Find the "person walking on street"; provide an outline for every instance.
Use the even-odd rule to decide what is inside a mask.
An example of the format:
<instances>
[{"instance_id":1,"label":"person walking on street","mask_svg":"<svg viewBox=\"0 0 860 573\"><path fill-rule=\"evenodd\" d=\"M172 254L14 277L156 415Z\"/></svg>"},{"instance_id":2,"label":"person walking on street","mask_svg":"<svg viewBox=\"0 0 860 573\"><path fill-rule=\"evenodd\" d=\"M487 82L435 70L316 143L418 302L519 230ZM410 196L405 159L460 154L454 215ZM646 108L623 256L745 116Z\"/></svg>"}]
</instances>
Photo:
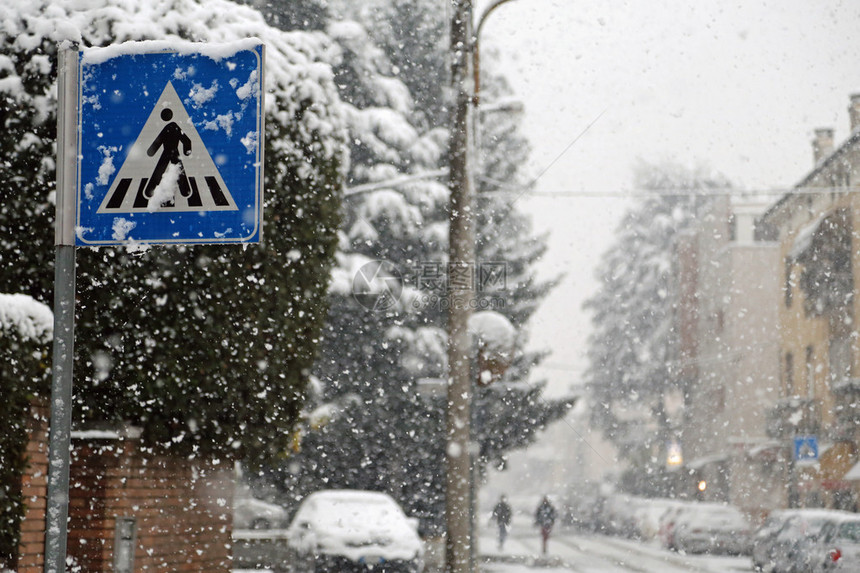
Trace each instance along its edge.
<instances>
[{"instance_id":1,"label":"person walking on street","mask_svg":"<svg viewBox=\"0 0 860 573\"><path fill-rule=\"evenodd\" d=\"M546 556L548 547L548 542L557 514L555 508L549 500L548 496L544 496L535 513L535 525L540 528L542 543L542 553Z\"/></svg>"},{"instance_id":2,"label":"person walking on street","mask_svg":"<svg viewBox=\"0 0 860 573\"><path fill-rule=\"evenodd\" d=\"M505 495L501 495L500 499L493 509L491 519L495 520L499 529L498 537L499 541L499 551L502 551L507 535L508 529L510 525L512 516L512 511Z\"/></svg>"}]
</instances>

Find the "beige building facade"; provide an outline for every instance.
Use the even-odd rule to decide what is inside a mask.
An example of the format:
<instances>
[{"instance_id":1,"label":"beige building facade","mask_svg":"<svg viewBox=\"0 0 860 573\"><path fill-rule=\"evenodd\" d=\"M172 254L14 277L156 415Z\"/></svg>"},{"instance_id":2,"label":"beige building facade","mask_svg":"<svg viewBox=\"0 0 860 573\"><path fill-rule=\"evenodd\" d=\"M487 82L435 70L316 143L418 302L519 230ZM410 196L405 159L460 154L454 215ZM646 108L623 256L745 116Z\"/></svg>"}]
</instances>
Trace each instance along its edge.
<instances>
[{"instance_id":1,"label":"beige building facade","mask_svg":"<svg viewBox=\"0 0 860 573\"><path fill-rule=\"evenodd\" d=\"M697 229L683 238L679 247L680 315L686 404L681 436L689 487L702 488L697 494L700 499L729 501L753 514L761 514L781 505L785 495L780 480L773 480L773 456L780 456L776 442L768 435L767 420L762 414L779 398L779 388L777 320L780 282L771 270L778 266L779 245L757 234L755 222L768 206L762 200L751 198L739 200L725 195L714 198L700 217Z\"/></svg>"},{"instance_id":2,"label":"beige building facade","mask_svg":"<svg viewBox=\"0 0 860 573\"><path fill-rule=\"evenodd\" d=\"M793 459L788 472L789 506L857 509L857 484L848 473L858 460L858 399L860 395L860 350L857 321L860 316L860 301L855 293L860 271L860 244L857 233L860 228L860 112L860 94L852 96L849 110L851 134L839 147L834 147L834 130L817 129L813 143L814 169L791 191L770 207L761 220L762 227L779 243L782 300L779 306L779 363L781 399L769 414L774 433L789 444L807 439L818 447L818 459Z\"/></svg>"}]
</instances>

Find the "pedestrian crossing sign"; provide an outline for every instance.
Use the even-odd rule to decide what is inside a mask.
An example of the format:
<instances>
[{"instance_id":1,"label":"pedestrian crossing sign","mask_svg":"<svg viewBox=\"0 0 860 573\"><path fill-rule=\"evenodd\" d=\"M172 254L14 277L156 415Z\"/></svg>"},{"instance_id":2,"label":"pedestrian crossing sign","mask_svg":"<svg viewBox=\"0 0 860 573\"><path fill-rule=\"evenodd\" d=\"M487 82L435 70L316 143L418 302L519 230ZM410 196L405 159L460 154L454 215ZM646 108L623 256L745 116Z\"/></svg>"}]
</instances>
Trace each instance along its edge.
<instances>
[{"instance_id":1,"label":"pedestrian crossing sign","mask_svg":"<svg viewBox=\"0 0 860 573\"><path fill-rule=\"evenodd\" d=\"M794 460L798 463L817 463L819 458L819 446L816 436L808 435L810 436L796 436L794 439Z\"/></svg>"},{"instance_id":2,"label":"pedestrian crossing sign","mask_svg":"<svg viewBox=\"0 0 860 573\"><path fill-rule=\"evenodd\" d=\"M256 39L224 44L207 44L160 42L131 42L110 47L85 49L78 53L77 124L76 245L236 243L258 243L261 235L264 120L263 115L263 45Z\"/></svg>"}]
</instances>

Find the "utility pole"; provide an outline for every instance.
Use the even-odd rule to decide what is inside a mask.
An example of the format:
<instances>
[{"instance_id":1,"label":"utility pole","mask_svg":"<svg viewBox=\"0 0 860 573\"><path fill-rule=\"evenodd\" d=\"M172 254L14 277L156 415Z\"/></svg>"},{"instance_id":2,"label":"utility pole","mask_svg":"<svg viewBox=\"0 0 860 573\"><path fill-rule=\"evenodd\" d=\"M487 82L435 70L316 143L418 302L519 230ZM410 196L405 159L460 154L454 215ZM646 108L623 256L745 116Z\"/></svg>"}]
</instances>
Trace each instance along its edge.
<instances>
[{"instance_id":1,"label":"utility pole","mask_svg":"<svg viewBox=\"0 0 860 573\"><path fill-rule=\"evenodd\" d=\"M472 387L471 374L472 346L468 331L475 289L475 247L471 120L474 92L472 69L474 44L472 30L472 0L454 0L450 34L452 62L452 85L456 98L449 145L449 218L448 315L447 320L448 342L448 382L446 426L446 523L447 527L445 573L467 573L471 566L471 477L470 426Z\"/></svg>"}]
</instances>

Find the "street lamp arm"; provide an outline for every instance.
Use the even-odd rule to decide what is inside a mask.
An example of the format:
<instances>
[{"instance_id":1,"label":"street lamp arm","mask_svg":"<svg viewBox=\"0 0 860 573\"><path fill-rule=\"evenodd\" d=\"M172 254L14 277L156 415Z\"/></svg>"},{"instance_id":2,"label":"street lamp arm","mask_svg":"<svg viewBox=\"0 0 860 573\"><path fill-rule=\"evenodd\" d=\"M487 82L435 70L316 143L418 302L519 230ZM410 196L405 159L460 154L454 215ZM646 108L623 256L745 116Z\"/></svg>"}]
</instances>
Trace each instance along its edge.
<instances>
[{"instance_id":1,"label":"street lamp arm","mask_svg":"<svg viewBox=\"0 0 860 573\"><path fill-rule=\"evenodd\" d=\"M477 108L480 101L480 58L479 41L481 30L489 15L498 7L513 0L494 0L483 12L480 16L474 30L471 49L473 62L473 105Z\"/></svg>"},{"instance_id":2,"label":"street lamp arm","mask_svg":"<svg viewBox=\"0 0 860 573\"><path fill-rule=\"evenodd\" d=\"M482 27L490 13L496 9L499 6L513 0L494 0L483 12L479 18L477 25L475 28L475 40L477 43L477 38L479 37Z\"/></svg>"}]
</instances>

